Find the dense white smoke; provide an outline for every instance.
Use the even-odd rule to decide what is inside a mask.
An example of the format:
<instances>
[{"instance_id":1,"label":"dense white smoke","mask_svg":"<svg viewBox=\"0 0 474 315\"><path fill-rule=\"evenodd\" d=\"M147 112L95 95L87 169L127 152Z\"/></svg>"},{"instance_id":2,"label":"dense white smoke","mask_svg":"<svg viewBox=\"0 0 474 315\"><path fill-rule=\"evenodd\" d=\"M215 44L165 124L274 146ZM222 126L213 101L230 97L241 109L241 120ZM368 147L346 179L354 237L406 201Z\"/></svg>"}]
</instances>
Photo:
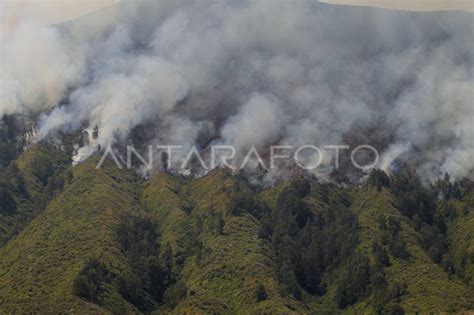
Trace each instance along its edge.
<instances>
[{"instance_id":1,"label":"dense white smoke","mask_svg":"<svg viewBox=\"0 0 474 315\"><path fill-rule=\"evenodd\" d=\"M75 45L71 46L67 39L60 35L59 30L53 27L46 27L34 24L24 23L9 31L1 30L2 41L1 68L1 90L0 115L17 113L26 114L52 108L64 97L68 88L77 83L82 76L83 66L83 52L81 48Z\"/></svg>"},{"instance_id":2,"label":"dense white smoke","mask_svg":"<svg viewBox=\"0 0 474 315\"><path fill-rule=\"evenodd\" d=\"M0 114L39 112L56 107L41 116L39 134L42 138L58 130L69 131L98 126L100 131L97 144L104 145L125 139L136 126L153 122L156 142L190 146L196 142L204 126L212 131L213 142L231 144L247 152L250 146L263 147L270 144L313 145L340 144L348 139L358 141L362 132L366 143L384 150L381 167L388 170L395 159L402 158L418 166L420 174L432 179L447 171L456 179L474 175L474 119L472 63L473 59L472 38L474 31L473 15L469 13L411 13L325 5L311 0L287 1L160 0L125 3L114 9L119 14L115 21L97 26L89 18L53 27L39 28L20 27L6 37L4 61L7 75L3 78Z\"/></svg>"}]
</instances>

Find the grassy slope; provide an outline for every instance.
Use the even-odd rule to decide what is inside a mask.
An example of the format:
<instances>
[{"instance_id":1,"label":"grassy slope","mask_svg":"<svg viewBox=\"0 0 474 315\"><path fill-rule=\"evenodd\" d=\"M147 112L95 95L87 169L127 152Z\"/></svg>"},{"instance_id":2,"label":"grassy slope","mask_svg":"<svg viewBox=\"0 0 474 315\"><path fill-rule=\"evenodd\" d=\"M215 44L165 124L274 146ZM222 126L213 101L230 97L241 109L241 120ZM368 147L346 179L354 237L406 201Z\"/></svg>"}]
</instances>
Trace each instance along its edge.
<instances>
[{"instance_id":1,"label":"grassy slope","mask_svg":"<svg viewBox=\"0 0 474 315\"><path fill-rule=\"evenodd\" d=\"M470 309L474 306L474 292L463 284L457 277L447 275L440 266L432 262L427 254L419 244L420 237L410 225L408 220L394 206L394 198L386 188L379 193L376 189L366 188L354 188L344 189L333 186L328 192L328 203L323 202L316 193L318 185L313 185L312 192L305 200L311 207L314 212L318 212L324 215L328 211L336 211L335 205L343 199L346 191L350 196L351 202L351 210L358 218L360 235L356 253L366 252L374 263L372 253L372 243L380 237L381 231L377 220L381 214L387 217L391 216L401 221L401 235L406 244L411 256L407 261L390 256L391 265L385 269L388 284L401 283L407 284L407 294L402 295L399 302L406 312L457 312L461 310ZM306 298L304 302L311 306L312 310L318 313L333 313L338 310L334 302L335 294L335 284L339 274L351 266L344 264L326 275L327 293L320 298ZM459 257L465 257L465 251L474 249L473 218L472 209L467 218L461 217L456 220L452 229L452 243L457 245L456 249ZM373 313L370 303L371 296L344 311L350 314ZM286 184L264 191L261 196L269 205L274 206L278 195ZM462 267L472 273L472 264L465 263ZM463 209L468 204L472 205L471 198L462 205Z\"/></svg>"},{"instance_id":2,"label":"grassy slope","mask_svg":"<svg viewBox=\"0 0 474 315\"><path fill-rule=\"evenodd\" d=\"M4 212L0 211L0 247L17 234L38 214L39 210L36 203L42 197L44 186L34 174L34 169L35 161L44 159L51 162L56 173L60 173L66 167L70 165L68 156L62 151L43 145L36 145L24 152L5 170L0 173L0 178L7 182L12 183L12 179L9 172L15 167L18 167L20 179L24 184L25 191L22 193L16 190L12 195L17 206L16 210L12 212ZM18 186L14 182L13 186Z\"/></svg>"},{"instance_id":3,"label":"grassy slope","mask_svg":"<svg viewBox=\"0 0 474 315\"><path fill-rule=\"evenodd\" d=\"M152 179L145 189L143 196L148 207L157 217L162 230L162 242L171 244L174 252L186 251L184 244L188 244L192 238L199 240L203 247L201 262L194 255L185 260L181 277L188 290L188 296L171 312L182 314L208 313L241 314L272 312L280 313L303 312L302 305L295 301L281 298L278 293L278 286L273 268L274 258L270 245L258 238L260 223L247 212L232 216L230 209L234 207L232 193L242 190L247 194L251 194L247 187L234 177L228 176L225 172L219 171L197 180L185 183L162 173ZM258 284L264 285L268 296L267 301L256 302L256 288ZM216 216L222 216L225 223L222 235L215 233L213 228Z\"/></svg>"},{"instance_id":4,"label":"grassy slope","mask_svg":"<svg viewBox=\"0 0 474 315\"><path fill-rule=\"evenodd\" d=\"M162 248L170 247L173 253L174 269L178 281L186 286L186 295L175 305L165 305L159 312L196 314L211 313L228 314L287 313L335 313L337 309L334 299L335 281L343 270L351 267L344 264L324 276L328 286L327 295L317 298L304 294L302 301L280 296L275 271L275 257L270 244L258 237L261 223L246 210L236 211L235 194L258 197L272 208L288 183L256 193L236 177L220 171L196 180L185 180L165 174L157 174L141 187L141 202L137 200L135 176L106 163L101 170L95 170L95 158L74 169L74 181L48 205L47 209L36 217L19 235L0 250L0 307L1 311L38 312L105 313L112 309L130 312L137 311L112 289L104 296L104 309L72 296L72 283L78 272L89 258L97 258L111 270L119 273L129 268L113 235L113 229L121 217L134 211L146 210L160 227ZM397 218L402 223L401 234L412 257L406 260L396 259L390 255L391 265L385 270L389 283L406 283L408 292L399 301L406 311L417 311L421 312L458 311L472 306L472 294L463 283L454 276L450 278L439 266L433 263L419 245L418 236L409 223L393 206L393 196L385 189L380 192L372 189L330 187L326 200L322 200L316 183L305 200L314 212L325 214L343 207L340 201L347 199L352 203L350 209L358 218L360 234L356 252L366 251L371 257L371 244L381 233L377 220L380 214ZM472 252L472 196L456 206L463 209L467 206L471 211L453 220L449 232L455 264L464 266L468 275L472 275L472 264L465 262L465 251ZM370 313L370 297L345 310L348 313ZM268 298L257 303L256 285L264 285ZM223 233L216 232L216 222L219 217L224 220ZM196 252L201 245L202 251Z\"/></svg>"},{"instance_id":5,"label":"grassy slope","mask_svg":"<svg viewBox=\"0 0 474 315\"><path fill-rule=\"evenodd\" d=\"M378 215L393 216L401 221L401 234L406 244L411 257L406 260L390 257L391 265L385 269L389 283L406 283L408 293L402 296L400 303L406 312L454 312L465 309L473 308L473 293L455 277L450 278L439 265L432 262L426 253L420 246L418 242L419 236L409 224L408 220L399 213L393 206L393 198L387 190L378 193L375 189L356 189L353 194L354 198L353 211L358 214L361 233L361 241L359 250L364 249L370 251L371 244L380 234L377 222ZM360 312L366 307L364 302L356 306L352 311Z\"/></svg>"},{"instance_id":6,"label":"grassy slope","mask_svg":"<svg viewBox=\"0 0 474 315\"><path fill-rule=\"evenodd\" d=\"M195 237L196 233L195 231L196 227L187 212L189 205L180 195L184 184L183 180L166 174L162 174L153 177L143 188L142 197L143 207L151 212L154 219L159 225L161 237L161 242L163 247L170 246L172 250L175 260L182 261L183 257L188 255L191 250L188 245Z\"/></svg>"},{"instance_id":7,"label":"grassy slope","mask_svg":"<svg viewBox=\"0 0 474 315\"><path fill-rule=\"evenodd\" d=\"M132 176L128 172L119 171L107 164L100 170L94 170L96 159L91 159L74 170L74 181L50 203L46 210L31 222L26 229L10 242L0 252L0 309L8 313L15 311L21 313L57 313L62 312L75 313L106 312L98 307L80 300L72 295L72 283L77 274L89 258L97 258L104 262L112 271L127 268L113 235L113 227L117 224L119 216L133 210ZM133 308L118 297L116 293L110 292L104 304L114 305L118 308L133 310Z\"/></svg>"},{"instance_id":8,"label":"grassy slope","mask_svg":"<svg viewBox=\"0 0 474 315\"><path fill-rule=\"evenodd\" d=\"M448 234L450 242L450 246L451 254L453 258L456 270L460 272L461 276L470 287L474 289L474 192L471 192L469 195L465 196L462 202L454 201L453 203L457 210L457 216L448 226Z\"/></svg>"}]
</instances>

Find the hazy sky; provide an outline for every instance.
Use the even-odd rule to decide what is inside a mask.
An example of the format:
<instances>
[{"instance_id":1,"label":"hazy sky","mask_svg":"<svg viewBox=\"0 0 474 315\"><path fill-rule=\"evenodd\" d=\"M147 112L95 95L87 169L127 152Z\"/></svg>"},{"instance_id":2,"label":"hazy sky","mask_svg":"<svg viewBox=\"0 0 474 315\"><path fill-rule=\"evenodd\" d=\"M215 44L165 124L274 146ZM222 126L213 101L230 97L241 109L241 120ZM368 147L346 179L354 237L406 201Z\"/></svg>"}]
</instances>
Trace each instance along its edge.
<instances>
[{"instance_id":1,"label":"hazy sky","mask_svg":"<svg viewBox=\"0 0 474 315\"><path fill-rule=\"evenodd\" d=\"M474 11L474 0L321 0L321 2L336 4L361 5L366 6L373 6L391 9L404 10L425 11L448 10L457 10Z\"/></svg>"},{"instance_id":2,"label":"hazy sky","mask_svg":"<svg viewBox=\"0 0 474 315\"><path fill-rule=\"evenodd\" d=\"M0 0L0 10L2 12L2 26L7 27L16 23L20 17L46 24L52 24L73 19L77 17L94 11L117 2L120 0ZM428 11L435 10L461 10L474 11L474 0L321 0L321 2L340 4L375 6L392 9Z\"/></svg>"},{"instance_id":3,"label":"hazy sky","mask_svg":"<svg viewBox=\"0 0 474 315\"><path fill-rule=\"evenodd\" d=\"M0 9L2 16L2 25L10 25L14 24L20 19L24 19L31 20L46 24L52 24L70 20L82 15L95 11L119 1L117 0L0 0Z\"/></svg>"}]
</instances>

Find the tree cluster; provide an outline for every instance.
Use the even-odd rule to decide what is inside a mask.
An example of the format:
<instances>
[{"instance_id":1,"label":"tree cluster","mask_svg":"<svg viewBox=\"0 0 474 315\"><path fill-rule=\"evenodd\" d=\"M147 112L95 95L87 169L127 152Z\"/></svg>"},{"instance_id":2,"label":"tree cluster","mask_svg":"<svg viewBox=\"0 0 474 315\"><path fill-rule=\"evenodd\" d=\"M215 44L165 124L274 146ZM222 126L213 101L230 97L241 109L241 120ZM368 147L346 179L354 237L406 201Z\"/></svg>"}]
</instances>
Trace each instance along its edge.
<instances>
[{"instance_id":1,"label":"tree cluster","mask_svg":"<svg viewBox=\"0 0 474 315\"><path fill-rule=\"evenodd\" d=\"M130 266L129 270L118 272L112 272L96 259L88 261L74 281L74 293L78 296L94 303L101 305L102 301L101 294L105 292L107 287L113 287L127 301L143 312L150 312L163 302L167 292L167 299L174 299L173 294L182 294L183 290L165 291L176 282L172 272L173 260L173 254L169 246L162 251L160 250L159 237L156 226L150 219L138 216L133 216L122 221L116 229L116 237L121 247L122 252Z\"/></svg>"},{"instance_id":2,"label":"tree cluster","mask_svg":"<svg viewBox=\"0 0 474 315\"><path fill-rule=\"evenodd\" d=\"M307 180L299 180L293 182L281 192L277 201L277 205L268 218L263 219L261 237L267 238L271 243L278 260L277 273L281 288L281 295L291 295L296 298L301 298L303 290L312 295L323 295L326 291L326 286L323 281L323 275L331 268L337 268L346 257L351 257L357 241L357 222L355 218L343 204L337 202L332 205L336 213L331 212L324 216L320 214L313 212L303 199L310 193L311 187ZM329 188L326 193L331 193Z\"/></svg>"}]
</instances>

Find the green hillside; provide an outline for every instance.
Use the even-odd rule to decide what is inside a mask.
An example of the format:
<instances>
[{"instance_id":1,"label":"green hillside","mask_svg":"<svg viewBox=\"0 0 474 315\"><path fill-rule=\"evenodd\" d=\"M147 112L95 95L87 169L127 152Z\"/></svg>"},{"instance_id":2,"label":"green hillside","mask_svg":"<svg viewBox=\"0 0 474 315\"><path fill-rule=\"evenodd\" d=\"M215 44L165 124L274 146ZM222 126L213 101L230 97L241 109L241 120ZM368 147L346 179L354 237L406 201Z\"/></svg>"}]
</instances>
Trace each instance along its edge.
<instances>
[{"instance_id":1,"label":"green hillside","mask_svg":"<svg viewBox=\"0 0 474 315\"><path fill-rule=\"evenodd\" d=\"M69 158L66 153L49 145L35 145L22 154L5 168L0 170L0 246L4 245L6 241L13 237L27 225L31 219L44 209L53 196L57 191L61 190L70 176L70 172L65 172L69 166Z\"/></svg>"},{"instance_id":2,"label":"green hillside","mask_svg":"<svg viewBox=\"0 0 474 315\"><path fill-rule=\"evenodd\" d=\"M100 170L94 169L99 157L94 157L73 169L61 151L38 146L23 154L3 171L2 183L8 188L4 193L0 214L3 245L0 249L0 313L31 314L169 313L176 314L377 314L425 313L434 312L458 313L474 309L473 272L474 221L473 193L469 185L452 184L444 180L431 187L423 187L409 172L390 179L375 171L365 186L351 187L320 183L303 178L289 181L267 188L251 186L242 176L219 170L198 179L186 179L165 173L158 173L143 181L134 172L117 169L113 162L106 162ZM37 174L37 159L51 162L52 173ZM14 210L8 208L5 199L15 206Z\"/></svg>"},{"instance_id":3,"label":"green hillside","mask_svg":"<svg viewBox=\"0 0 474 315\"><path fill-rule=\"evenodd\" d=\"M385 290L400 285L404 288L395 299L405 311L412 313L417 312L425 313L435 311L454 312L472 308L473 297L474 291L466 287L459 279L444 272L441 266L433 262L420 245L421 236L414 229L410 221L402 215L393 207L394 201L392 196L385 189L379 193L374 189L364 192L359 192L354 203L354 210L358 215L362 237L362 241L359 247L372 253L373 263L376 265L378 256L374 253L374 242L379 242L385 238L384 232L392 227L381 228L380 220L387 222L399 222L398 236L403 244L405 244L407 253L406 257L397 257L396 253L391 253L390 244L388 246L389 266L385 267L382 272L386 281Z\"/></svg>"},{"instance_id":4,"label":"green hillside","mask_svg":"<svg viewBox=\"0 0 474 315\"><path fill-rule=\"evenodd\" d=\"M279 286L274 268L276 258L269 243L258 237L263 224L252 214L256 201L251 199L243 200L254 194L243 182L221 170L210 175L191 182L184 182L166 175L157 175L146 185L143 194L146 207L156 218L162 234L161 246L170 246L173 253L177 280L186 292L180 300L171 304L164 310L190 314L215 312L228 314L237 313L243 314L272 312L283 313L294 311L302 312L306 309L301 302L279 294ZM253 207L246 210L246 206Z\"/></svg>"},{"instance_id":5,"label":"green hillside","mask_svg":"<svg viewBox=\"0 0 474 315\"><path fill-rule=\"evenodd\" d=\"M16 311L20 313L41 312L57 313L63 311L69 312L94 311L99 308L72 295L72 285L79 272L89 259L99 259L110 268L120 270L125 268L121 251L117 244L113 230L118 223L120 217L133 212L133 177L125 173L114 173L114 178L109 174L115 171L112 166L110 170L106 168L96 171L90 171L94 164L93 160L74 169L73 176L62 192L58 194L45 210L41 213L14 239L9 242L1 251L0 273L1 277L0 292L2 309L8 312ZM113 291L106 298L114 299Z\"/></svg>"}]
</instances>

